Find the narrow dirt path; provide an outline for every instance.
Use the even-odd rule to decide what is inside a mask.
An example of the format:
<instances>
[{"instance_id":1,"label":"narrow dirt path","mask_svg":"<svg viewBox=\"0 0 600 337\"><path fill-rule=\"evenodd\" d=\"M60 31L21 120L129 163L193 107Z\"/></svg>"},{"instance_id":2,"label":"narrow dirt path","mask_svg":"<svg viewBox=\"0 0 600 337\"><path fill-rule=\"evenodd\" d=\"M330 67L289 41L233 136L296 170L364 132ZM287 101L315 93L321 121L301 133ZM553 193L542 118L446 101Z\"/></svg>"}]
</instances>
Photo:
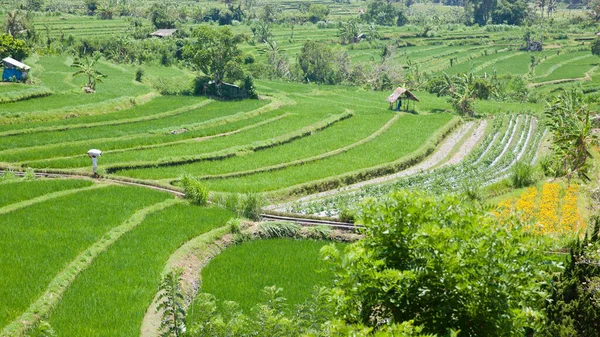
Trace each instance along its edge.
<instances>
[{"instance_id":1,"label":"narrow dirt path","mask_svg":"<svg viewBox=\"0 0 600 337\"><path fill-rule=\"evenodd\" d=\"M294 201L294 203L307 201L321 198L347 191L358 189L367 185L377 184L422 172L435 167L442 163L458 142L466 136L476 123L472 121L463 124L461 127L445 139L435 152L422 162L405 170L396 173L391 175L380 177L335 189L303 197ZM485 132L487 121L483 120L477 126L455 155L447 161L453 164L458 163L468 155L483 136ZM289 203L268 206L264 209L273 210L282 210L291 203Z\"/></svg>"}]
</instances>

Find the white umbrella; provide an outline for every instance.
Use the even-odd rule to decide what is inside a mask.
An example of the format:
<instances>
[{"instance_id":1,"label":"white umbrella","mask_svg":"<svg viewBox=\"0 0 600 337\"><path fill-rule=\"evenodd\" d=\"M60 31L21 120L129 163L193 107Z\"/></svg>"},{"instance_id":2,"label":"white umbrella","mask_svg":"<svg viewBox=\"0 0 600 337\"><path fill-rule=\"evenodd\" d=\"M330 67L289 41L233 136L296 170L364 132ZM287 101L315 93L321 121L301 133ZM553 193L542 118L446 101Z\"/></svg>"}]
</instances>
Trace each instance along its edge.
<instances>
[{"instance_id":1,"label":"white umbrella","mask_svg":"<svg viewBox=\"0 0 600 337\"><path fill-rule=\"evenodd\" d=\"M100 157L102 153L102 151L97 149L92 149L87 152L87 154L90 156L95 156Z\"/></svg>"}]
</instances>

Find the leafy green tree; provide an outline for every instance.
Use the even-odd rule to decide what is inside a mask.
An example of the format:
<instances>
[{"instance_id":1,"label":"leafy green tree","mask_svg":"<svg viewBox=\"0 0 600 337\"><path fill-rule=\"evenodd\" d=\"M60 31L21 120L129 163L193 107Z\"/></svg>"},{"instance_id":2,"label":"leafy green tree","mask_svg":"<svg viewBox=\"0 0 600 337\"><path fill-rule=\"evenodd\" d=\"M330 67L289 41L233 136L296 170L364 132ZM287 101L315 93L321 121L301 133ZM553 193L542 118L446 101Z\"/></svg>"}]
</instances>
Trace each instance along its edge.
<instances>
[{"instance_id":1,"label":"leafy green tree","mask_svg":"<svg viewBox=\"0 0 600 337\"><path fill-rule=\"evenodd\" d=\"M323 248L322 253L332 264L335 275L332 301L336 304L337 315L344 318L348 324L362 324L373 327L413 320L415 325L423 326L423 332L446 336L454 330L465 336L523 336L525 328L539 323L533 318L541 316L536 306L541 306L546 295L540 285L546 276L547 266L541 242L524 232L518 222L502 223L487 215L481 207L454 196L435 196L399 191L382 200L368 200L359 214L359 223L365 226L363 240L348 246L343 255L332 245Z\"/></svg>"},{"instance_id":2,"label":"leafy green tree","mask_svg":"<svg viewBox=\"0 0 600 337\"><path fill-rule=\"evenodd\" d=\"M392 26L396 24L398 13L392 3L384 0L374 0L368 3L366 12L360 17L365 21L370 23L373 22L379 25Z\"/></svg>"},{"instance_id":3,"label":"leafy green tree","mask_svg":"<svg viewBox=\"0 0 600 337\"><path fill-rule=\"evenodd\" d=\"M264 5L259 16L260 19L266 22L271 23L277 21L278 17L281 13L281 10L277 5L268 3Z\"/></svg>"},{"instance_id":4,"label":"leafy green tree","mask_svg":"<svg viewBox=\"0 0 600 337\"><path fill-rule=\"evenodd\" d=\"M302 72L303 77L307 82L326 83L331 84L335 82L334 54L330 47L323 43L313 41L309 41L304 44L298 57L298 63Z\"/></svg>"},{"instance_id":5,"label":"leafy green tree","mask_svg":"<svg viewBox=\"0 0 600 337\"><path fill-rule=\"evenodd\" d=\"M226 80L231 81L242 80L244 76L243 72L240 67L243 62L242 57L242 53L238 46L242 39L241 35L234 35L228 27L222 27L217 29L206 26L199 26L192 33L193 40L184 47L183 56L186 59L199 70L209 77L218 84Z\"/></svg>"},{"instance_id":6,"label":"leafy green tree","mask_svg":"<svg viewBox=\"0 0 600 337\"><path fill-rule=\"evenodd\" d=\"M27 0L25 4L25 8L29 11L41 11L44 5L44 0Z\"/></svg>"},{"instance_id":7,"label":"leafy green tree","mask_svg":"<svg viewBox=\"0 0 600 337\"><path fill-rule=\"evenodd\" d=\"M492 12L494 11L497 5L497 0L467 0L465 6L471 14L473 18L473 22L481 26L486 25L489 20L490 20Z\"/></svg>"},{"instance_id":8,"label":"leafy green tree","mask_svg":"<svg viewBox=\"0 0 600 337\"><path fill-rule=\"evenodd\" d=\"M76 59L71 66L79 69L71 76L83 75L87 76L88 80L86 87L91 90L95 90L97 82L102 83L102 79L108 77L102 73L95 68L96 64L99 60L101 56L101 53L96 53L92 56L86 56L82 58Z\"/></svg>"},{"instance_id":9,"label":"leafy green tree","mask_svg":"<svg viewBox=\"0 0 600 337\"><path fill-rule=\"evenodd\" d=\"M570 91L563 90L552 102L548 103L545 113L547 120L547 124L553 136L552 141L552 151L555 162L559 164L569 180L575 175L584 180L590 181L588 174L590 164L587 159L591 157L590 147L598 144L599 140L598 136L593 132L590 117L590 111L587 105L583 103L583 94L574 88Z\"/></svg>"},{"instance_id":10,"label":"leafy green tree","mask_svg":"<svg viewBox=\"0 0 600 337\"><path fill-rule=\"evenodd\" d=\"M158 305L157 310L162 312L162 318L160 327L162 331L161 337L169 337L173 336L177 337L181 336L185 331L185 303L183 294L180 283L181 280L182 270L175 270L177 271L172 271L165 275L159 287Z\"/></svg>"},{"instance_id":11,"label":"leafy green tree","mask_svg":"<svg viewBox=\"0 0 600 337\"><path fill-rule=\"evenodd\" d=\"M174 16L170 14L169 8L167 4L161 4L155 3L150 9L149 15L149 19L152 23L157 29L168 29L175 28L176 22Z\"/></svg>"},{"instance_id":12,"label":"leafy green tree","mask_svg":"<svg viewBox=\"0 0 600 337\"><path fill-rule=\"evenodd\" d=\"M308 21L313 22L311 23L316 23L320 21L325 21L330 12L330 10L326 5L318 4L311 4L309 8L308 15Z\"/></svg>"},{"instance_id":13,"label":"leafy green tree","mask_svg":"<svg viewBox=\"0 0 600 337\"><path fill-rule=\"evenodd\" d=\"M573 243L570 252L566 267L563 272L552 284L552 294L546 308L546 320L543 331L541 336L556 337L566 337L577 336L600 337L600 304L599 299L600 289L598 281L600 280L600 219L596 216L590 235Z\"/></svg>"},{"instance_id":14,"label":"leafy green tree","mask_svg":"<svg viewBox=\"0 0 600 337\"><path fill-rule=\"evenodd\" d=\"M521 0L506 0L500 2L496 8L492 13L491 20L493 24L500 24L519 25L523 23L526 18L528 14L528 4Z\"/></svg>"},{"instance_id":15,"label":"leafy green tree","mask_svg":"<svg viewBox=\"0 0 600 337\"><path fill-rule=\"evenodd\" d=\"M0 59L10 56L18 60L22 60L29 55L30 50L27 46L24 40L18 39L10 35L6 34L0 34Z\"/></svg>"}]
</instances>

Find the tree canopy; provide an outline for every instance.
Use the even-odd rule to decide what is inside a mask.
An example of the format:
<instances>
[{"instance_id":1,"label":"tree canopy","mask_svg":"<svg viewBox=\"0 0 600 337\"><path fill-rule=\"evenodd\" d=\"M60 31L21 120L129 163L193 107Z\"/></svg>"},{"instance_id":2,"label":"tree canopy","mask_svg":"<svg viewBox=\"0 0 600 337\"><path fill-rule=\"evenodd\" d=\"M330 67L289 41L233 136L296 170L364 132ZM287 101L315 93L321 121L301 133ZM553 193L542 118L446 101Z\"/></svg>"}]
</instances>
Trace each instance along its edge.
<instances>
[{"instance_id":1,"label":"tree canopy","mask_svg":"<svg viewBox=\"0 0 600 337\"><path fill-rule=\"evenodd\" d=\"M30 51L25 42L25 41L13 37L13 36L6 34L0 34L0 59L7 57L11 57L18 60L22 60L28 56Z\"/></svg>"},{"instance_id":2,"label":"tree canopy","mask_svg":"<svg viewBox=\"0 0 600 337\"><path fill-rule=\"evenodd\" d=\"M364 226L364 239L347 247L343 255L332 245L323 250L324 256L331 261L336 274L334 294L338 305L336 312L348 322L376 326L411 321L424 327L423 332L446 336L457 330L466 336L489 336L524 335L524 329L535 322L529 320L545 295L540 285L547 264L542 250L544 245L529 236L516 221L509 224L501 223L485 213L481 207L452 196L436 196L400 191L381 201L368 200L358 218Z\"/></svg>"},{"instance_id":3,"label":"tree canopy","mask_svg":"<svg viewBox=\"0 0 600 337\"><path fill-rule=\"evenodd\" d=\"M224 81L234 81L243 79L244 75L243 71L240 66L243 62L242 57L242 53L238 46L242 39L241 35L234 35L228 27L224 27L216 29L208 26L199 26L192 33L193 40L184 47L183 55L193 66L218 83Z\"/></svg>"}]
</instances>

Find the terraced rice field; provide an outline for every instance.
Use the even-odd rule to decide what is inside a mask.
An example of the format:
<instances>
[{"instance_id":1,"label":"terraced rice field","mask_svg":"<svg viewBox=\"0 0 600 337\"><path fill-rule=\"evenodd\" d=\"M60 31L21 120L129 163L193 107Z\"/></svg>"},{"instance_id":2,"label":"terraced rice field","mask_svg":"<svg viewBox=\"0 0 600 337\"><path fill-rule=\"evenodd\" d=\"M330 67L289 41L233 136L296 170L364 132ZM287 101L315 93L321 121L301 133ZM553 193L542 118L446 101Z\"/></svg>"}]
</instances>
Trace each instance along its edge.
<instances>
[{"instance_id":1,"label":"terraced rice field","mask_svg":"<svg viewBox=\"0 0 600 337\"><path fill-rule=\"evenodd\" d=\"M229 248L213 259L202 271L202 280L201 292L213 294L221 301L236 301L244 311L249 312L257 304L262 302L262 288L275 285L283 289L281 295L287 299L288 309L292 312L296 305L301 304L311 296L314 286L324 285L331 280L332 275L319 255L320 248L331 243L326 241L298 240L290 239L271 239L251 241ZM338 244L338 249L343 247L343 244ZM195 311L193 305L189 312Z\"/></svg>"},{"instance_id":2,"label":"terraced rice field","mask_svg":"<svg viewBox=\"0 0 600 337\"><path fill-rule=\"evenodd\" d=\"M461 191L466 186L485 186L495 183L508 176L512 167L516 162L521 161L533 164L537 159L538 150L546 131L543 125L539 125L539 121L537 117L529 115L498 116L489 126L489 132L476 149L464 160L456 165L443 165L435 169L382 184L368 185L355 190L320 199L296 203L285 210L293 212L334 216L342 209L352 209L357 207L361 200L367 197L382 197L391 191L397 189L425 190L440 193Z\"/></svg>"},{"instance_id":3,"label":"terraced rice field","mask_svg":"<svg viewBox=\"0 0 600 337\"><path fill-rule=\"evenodd\" d=\"M64 91L42 98L6 104L4 125L0 124L0 161L4 166L68 171L75 173L90 173L90 164L86 152L91 148L102 149L101 169L112 175L154 181L166 185L173 184L184 172L200 176L211 190L220 192L276 191L304 186L319 181L333 180L343 175L363 174L378 167L412 161L430 151L457 119L448 113L428 113L434 102L426 103L419 114L393 113L387 109L386 93L374 93L348 88L321 88L302 85L264 82L262 89L266 96L262 99L231 102L221 102L199 97L177 97L161 96L149 91L148 99L142 103L109 112L93 111L87 114L87 104L78 103L89 97L100 100L98 93L90 96L68 88L73 84L67 73L69 59L39 58L39 63L55 68L65 77L61 82L46 73L46 79L62 83ZM47 101L58 95L78 96L75 100L56 99L70 106L58 107ZM48 112L19 112L32 106L47 106ZM130 69L111 66L113 70L129 73ZM382 155L375 157L367 154L378 150ZM143 84L135 84L141 88L150 89ZM106 103L114 98L104 97ZM317 101L319 109L312 108Z\"/></svg>"},{"instance_id":4,"label":"terraced rice field","mask_svg":"<svg viewBox=\"0 0 600 337\"><path fill-rule=\"evenodd\" d=\"M20 333L27 322L32 323L41 318L49 320L60 336L76 336L137 335L142 320L153 298L167 260L184 243L197 236L224 225L233 214L223 209L193 207L165 193L138 187L125 187L82 180L27 180L19 179L0 183L0 237L4 238L0 252L0 268L4 275L0 283L0 330L2 335L12 336ZM73 316L78 316L76 325Z\"/></svg>"}]
</instances>

